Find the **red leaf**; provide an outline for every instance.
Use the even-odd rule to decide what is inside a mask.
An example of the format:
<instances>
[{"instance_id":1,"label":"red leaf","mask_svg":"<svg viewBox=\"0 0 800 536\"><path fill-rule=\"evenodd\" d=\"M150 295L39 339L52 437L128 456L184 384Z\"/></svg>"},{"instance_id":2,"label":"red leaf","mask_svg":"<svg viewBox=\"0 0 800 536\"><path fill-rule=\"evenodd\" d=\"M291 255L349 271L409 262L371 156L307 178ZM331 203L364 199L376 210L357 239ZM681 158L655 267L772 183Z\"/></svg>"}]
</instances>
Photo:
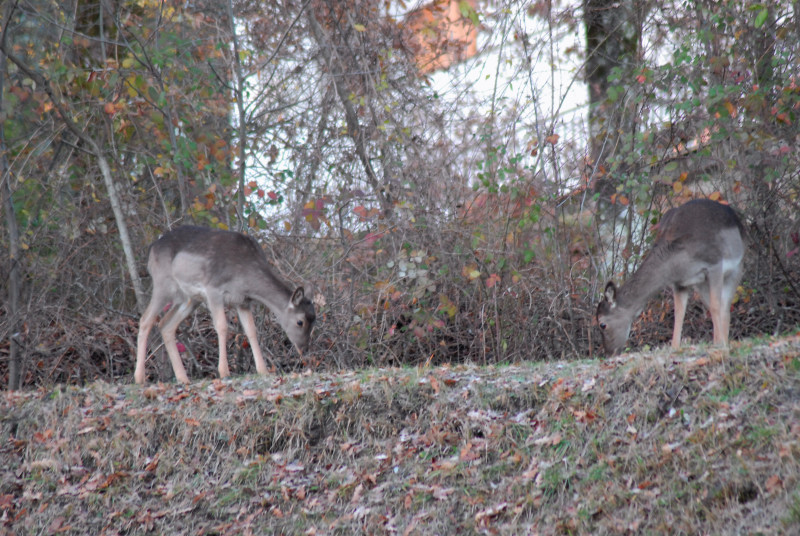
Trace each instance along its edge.
<instances>
[{"instance_id":1,"label":"red leaf","mask_svg":"<svg viewBox=\"0 0 800 536\"><path fill-rule=\"evenodd\" d=\"M379 239L383 236L383 232L378 232L380 233L371 233L367 234L365 238L365 243L366 241L367 245L371 246Z\"/></svg>"}]
</instances>

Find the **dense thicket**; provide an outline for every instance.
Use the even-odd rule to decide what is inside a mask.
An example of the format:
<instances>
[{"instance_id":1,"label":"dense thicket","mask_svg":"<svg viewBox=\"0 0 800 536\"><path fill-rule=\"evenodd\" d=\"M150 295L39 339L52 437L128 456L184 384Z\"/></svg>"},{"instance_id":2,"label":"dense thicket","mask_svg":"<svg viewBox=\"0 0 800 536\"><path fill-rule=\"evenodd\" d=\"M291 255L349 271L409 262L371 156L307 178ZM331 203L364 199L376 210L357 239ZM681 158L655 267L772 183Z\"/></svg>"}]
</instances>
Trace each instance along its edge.
<instances>
[{"instance_id":1,"label":"dense thicket","mask_svg":"<svg viewBox=\"0 0 800 536\"><path fill-rule=\"evenodd\" d=\"M800 323L799 114L800 3L787 1L748 5L737 1L648 2L643 0L565 2L459 2L460 24L479 25L478 54L435 74L420 66L419 35L438 47L441 27L403 24L412 6L371 0L185 2L144 0L7 1L2 7L0 182L3 215L0 239L0 374L10 386L131 377L139 310L150 286L145 270L147 244L166 229L185 222L244 230L259 237L280 276L314 290L319 317L313 350L298 363L276 325L264 325L261 340L281 369L473 361L478 363L584 357L597 352L591 319L600 289L608 278L625 278L646 251L652 226L667 208L698 195L726 200L742 213L750 236L747 267L733 315L732 338L778 332ZM214 375L217 344L207 314L201 311L181 331L190 376ZM670 303L657 299L635 327L631 345L662 344L671 334ZM708 339L711 324L699 304L690 311L686 335ZM233 373L252 371L250 352L239 336L231 340ZM154 378L173 376L159 350L150 369ZM572 97L580 85L589 84L589 106Z\"/></svg>"}]
</instances>

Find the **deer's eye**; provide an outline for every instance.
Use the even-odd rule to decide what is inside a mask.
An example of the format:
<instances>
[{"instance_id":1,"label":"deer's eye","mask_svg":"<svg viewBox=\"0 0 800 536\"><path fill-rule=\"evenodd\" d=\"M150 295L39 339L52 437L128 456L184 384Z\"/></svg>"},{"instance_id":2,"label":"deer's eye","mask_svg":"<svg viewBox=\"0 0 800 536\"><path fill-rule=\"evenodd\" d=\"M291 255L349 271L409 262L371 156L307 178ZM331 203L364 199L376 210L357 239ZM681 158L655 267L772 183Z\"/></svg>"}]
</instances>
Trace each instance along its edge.
<instances>
[{"instance_id":1,"label":"deer's eye","mask_svg":"<svg viewBox=\"0 0 800 536\"><path fill-rule=\"evenodd\" d=\"M606 324L604 323L600 323L599 326L602 330L605 330L606 328Z\"/></svg>"},{"instance_id":2,"label":"deer's eye","mask_svg":"<svg viewBox=\"0 0 800 536\"><path fill-rule=\"evenodd\" d=\"M302 320L298 320L297 323L298 327L303 327L304 323L304 321Z\"/></svg>"}]
</instances>

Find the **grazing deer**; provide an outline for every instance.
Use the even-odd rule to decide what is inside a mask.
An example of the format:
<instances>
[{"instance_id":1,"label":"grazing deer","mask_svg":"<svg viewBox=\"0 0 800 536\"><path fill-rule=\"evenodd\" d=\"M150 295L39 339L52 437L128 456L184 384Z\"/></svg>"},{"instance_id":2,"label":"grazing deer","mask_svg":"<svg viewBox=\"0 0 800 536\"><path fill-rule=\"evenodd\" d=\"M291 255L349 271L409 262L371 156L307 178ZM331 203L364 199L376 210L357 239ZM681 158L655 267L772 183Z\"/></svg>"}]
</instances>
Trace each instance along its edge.
<instances>
[{"instance_id":1,"label":"grazing deer","mask_svg":"<svg viewBox=\"0 0 800 536\"><path fill-rule=\"evenodd\" d=\"M137 346L135 380L139 385L145 382L145 366L148 336L157 316L167 304L172 303L172 307L160 321L159 328L177 380L184 383L189 381L176 345L176 328L203 301L209 309L219 340L219 377L227 377L229 373L226 348L228 326L223 306L232 305L237 308L238 315L253 352L257 373L266 374L267 370L258 342L255 322L250 307L253 301L261 302L275 314L278 322L301 354L307 350L315 318L314 306L305 296L302 286L292 291L274 275L262 250L253 238L239 233L183 225L160 237L150 247L147 267L153 281L153 293L148 306L140 319Z\"/></svg>"},{"instance_id":2,"label":"grazing deer","mask_svg":"<svg viewBox=\"0 0 800 536\"><path fill-rule=\"evenodd\" d=\"M742 223L736 213L728 206L706 199L697 199L668 211L659 222L655 243L638 270L619 289L611 281L606 286L603 299L597 307L596 318L599 325L606 354L611 356L623 348L628 338L633 319L639 314L650 297L666 286L672 286L675 313L672 348L676 349L680 347L683 322L690 290L695 287L712 316L714 344L727 347L730 318L730 308L741 273L744 248Z\"/></svg>"}]
</instances>

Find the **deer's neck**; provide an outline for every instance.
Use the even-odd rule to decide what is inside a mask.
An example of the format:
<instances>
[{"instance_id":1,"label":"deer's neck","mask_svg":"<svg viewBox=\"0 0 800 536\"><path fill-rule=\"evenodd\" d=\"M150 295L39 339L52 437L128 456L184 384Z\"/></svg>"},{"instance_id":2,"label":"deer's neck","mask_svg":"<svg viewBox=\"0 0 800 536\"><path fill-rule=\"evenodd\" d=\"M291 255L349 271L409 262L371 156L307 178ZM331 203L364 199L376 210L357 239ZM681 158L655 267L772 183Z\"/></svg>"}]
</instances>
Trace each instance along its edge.
<instances>
[{"instance_id":1,"label":"deer's neck","mask_svg":"<svg viewBox=\"0 0 800 536\"><path fill-rule=\"evenodd\" d=\"M274 314L279 314L286 308L292 293L291 289L284 283L277 278L269 269L265 267L255 276L248 294L249 297L260 302L270 309Z\"/></svg>"},{"instance_id":2,"label":"deer's neck","mask_svg":"<svg viewBox=\"0 0 800 536\"><path fill-rule=\"evenodd\" d=\"M649 253L639 268L619 289L617 295L617 303L620 308L628 312L631 317L636 316L651 297L670 283L664 275L669 266L669 253L664 246L657 244Z\"/></svg>"}]
</instances>

